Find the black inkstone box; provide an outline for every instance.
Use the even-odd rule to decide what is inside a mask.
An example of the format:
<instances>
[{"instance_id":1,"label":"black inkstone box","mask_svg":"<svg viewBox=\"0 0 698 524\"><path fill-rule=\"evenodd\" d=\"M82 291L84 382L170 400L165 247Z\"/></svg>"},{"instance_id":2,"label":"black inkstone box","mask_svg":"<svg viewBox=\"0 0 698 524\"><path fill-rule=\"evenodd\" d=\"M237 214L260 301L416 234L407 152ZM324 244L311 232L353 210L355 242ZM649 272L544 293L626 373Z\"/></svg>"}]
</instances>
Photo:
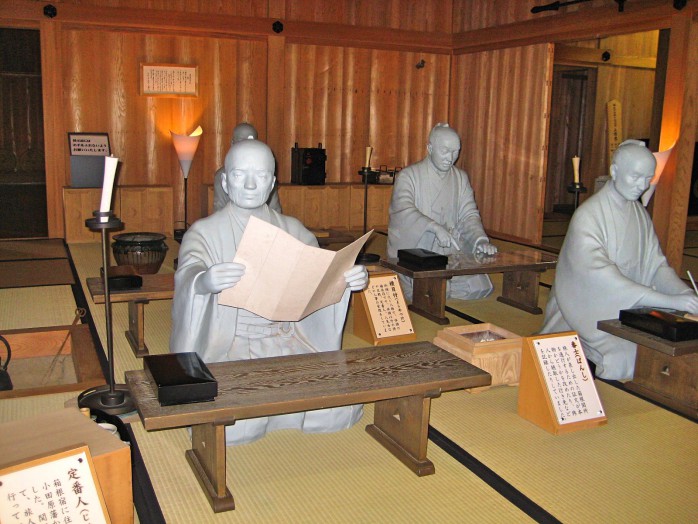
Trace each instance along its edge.
<instances>
[{"instance_id":1,"label":"black inkstone box","mask_svg":"<svg viewBox=\"0 0 698 524\"><path fill-rule=\"evenodd\" d=\"M398 250L398 263L403 266L413 269L420 270L428 270L445 269L448 263L448 257L422 248L415 248L411 249L402 249Z\"/></svg>"},{"instance_id":2,"label":"black inkstone box","mask_svg":"<svg viewBox=\"0 0 698 524\"><path fill-rule=\"evenodd\" d=\"M698 338L698 322L685 318L686 312L671 309L653 308L645 307L625 310L620 310L619 315L619 319L622 324L632 327L674 342L678 342L696 339Z\"/></svg>"},{"instance_id":3,"label":"black inkstone box","mask_svg":"<svg viewBox=\"0 0 698 524\"><path fill-rule=\"evenodd\" d=\"M155 386L158 400L162 406L212 401L218 395L217 382L197 353L193 352L185 352L156 355L143 356L145 374L152 380Z\"/></svg>"}]
</instances>

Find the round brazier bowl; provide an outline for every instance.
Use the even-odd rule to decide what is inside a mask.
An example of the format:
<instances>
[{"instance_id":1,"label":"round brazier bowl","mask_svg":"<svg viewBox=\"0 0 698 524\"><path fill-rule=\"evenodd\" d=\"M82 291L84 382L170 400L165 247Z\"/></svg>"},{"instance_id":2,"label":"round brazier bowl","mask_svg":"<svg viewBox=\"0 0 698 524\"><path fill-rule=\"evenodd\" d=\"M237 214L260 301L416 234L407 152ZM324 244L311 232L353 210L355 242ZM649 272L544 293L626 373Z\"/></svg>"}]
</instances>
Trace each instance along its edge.
<instances>
[{"instance_id":1,"label":"round brazier bowl","mask_svg":"<svg viewBox=\"0 0 698 524\"><path fill-rule=\"evenodd\" d=\"M133 266L138 274L154 274L158 272L165 258L168 247L165 241L165 235L157 233L147 232L136 232L116 235L113 237L112 248L115 261L119 266L128 265Z\"/></svg>"}]
</instances>

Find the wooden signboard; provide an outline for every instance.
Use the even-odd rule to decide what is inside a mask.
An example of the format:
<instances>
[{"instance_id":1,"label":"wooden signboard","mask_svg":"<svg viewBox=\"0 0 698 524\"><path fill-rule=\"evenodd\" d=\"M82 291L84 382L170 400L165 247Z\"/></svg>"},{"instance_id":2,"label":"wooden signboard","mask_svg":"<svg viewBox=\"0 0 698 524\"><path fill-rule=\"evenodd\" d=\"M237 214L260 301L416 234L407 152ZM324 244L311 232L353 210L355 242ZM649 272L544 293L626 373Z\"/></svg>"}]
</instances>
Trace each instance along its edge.
<instances>
[{"instance_id":1,"label":"wooden signboard","mask_svg":"<svg viewBox=\"0 0 698 524\"><path fill-rule=\"evenodd\" d=\"M84 445L73 449L58 451L46 456L39 457L0 469L0 522L89 522L94 524L111 523L88 447Z\"/></svg>"},{"instance_id":2,"label":"wooden signboard","mask_svg":"<svg viewBox=\"0 0 698 524\"><path fill-rule=\"evenodd\" d=\"M620 100L614 99L607 102L607 152L608 164L610 165L611 159L614 152L623 140L622 133L622 106Z\"/></svg>"},{"instance_id":3,"label":"wooden signboard","mask_svg":"<svg viewBox=\"0 0 698 524\"><path fill-rule=\"evenodd\" d=\"M380 274L370 274L367 288L354 297L354 334L376 345L392 344L416 340L416 335L413 328L406 303L400 285L397 274L391 272Z\"/></svg>"},{"instance_id":4,"label":"wooden signboard","mask_svg":"<svg viewBox=\"0 0 698 524\"><path fill-rule=\"evenodd\" d=\"M564 332L554 334L525 337L522 350L521 370L519 383L518 414L531 422L556 435L605 424L607 420L595 386L593 377L584 354L581 342L576 332Z\"/></svg>"}]
</instances>

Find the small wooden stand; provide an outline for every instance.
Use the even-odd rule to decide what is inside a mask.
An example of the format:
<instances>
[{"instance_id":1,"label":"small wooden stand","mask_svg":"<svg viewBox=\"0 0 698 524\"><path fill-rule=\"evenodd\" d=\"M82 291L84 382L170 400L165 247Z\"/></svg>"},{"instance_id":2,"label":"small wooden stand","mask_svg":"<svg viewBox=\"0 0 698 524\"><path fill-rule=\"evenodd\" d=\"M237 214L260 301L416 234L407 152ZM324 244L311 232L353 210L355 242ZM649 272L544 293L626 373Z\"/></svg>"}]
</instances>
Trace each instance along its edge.
<instances>
[{"instance_id":1,"label":"small wooden stand","mask_svg":"<svg viewBox=\"0 0 698 524\"><path fill-rule=\"evenodd\" d=\"M368 287L355 297L354 304L354 334L376 346L381 345L407 342L416 340L416 334L412 325L408 310L397 275L391 271L382 273L370 273Z\"/></svg>"},{"instance_id":2,"label":"small wooden stand","mask_svg":"<svg viewBox=\"0 0 698 524\"><path fill-rule=\"evenodd\" d=\"M601 403L577 333L573 332L565 332L524 338L519 386L518 409L519 415L555 435L567 433L582 429L604 425L607 420Z\"/></svg>"},{"instance_id":3,"label":"small wooden stand","mask_svg":"<svg viewBox=\"0 0 698 524\"><path fill-rule=\"evenodd\" d=\"M486 323L451 327L440 330L432 342L436 345L456 356L493 375L491 386L504 385L509 385L513 386L518 384L521 364L522 337L491 323ZM466 390L473 393L489 389L490 385L483 387Z\"/></svg>"}]
</instances>

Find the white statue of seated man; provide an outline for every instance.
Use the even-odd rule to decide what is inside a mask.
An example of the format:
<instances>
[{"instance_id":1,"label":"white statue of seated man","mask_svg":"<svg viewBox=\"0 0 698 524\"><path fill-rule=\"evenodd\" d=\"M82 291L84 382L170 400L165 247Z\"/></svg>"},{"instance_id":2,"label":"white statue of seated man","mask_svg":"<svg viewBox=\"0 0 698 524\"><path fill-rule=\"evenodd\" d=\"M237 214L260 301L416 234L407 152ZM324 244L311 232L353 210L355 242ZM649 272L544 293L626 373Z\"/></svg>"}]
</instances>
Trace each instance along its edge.
<instances>
[{"instance_id":1,"label":"white statue of seated man","mask_svg":"<svg viewBox=\"0 0 698 524\"><path fill-rule=\"evenodd\" d=\"M492 255L497 252L496 246L491 244L484 230L467 173L454 165L460 153L461 143L458 134L446 124L437 124L430 132L426 158L401 170L395 182L390 206L387 257L395 258L399 249L421 248L447 255L460 253ZM448 284L447 296L451 298L474 299L488 296L494 290L488 275L467 275L452 278ZM410 278L400 275L404 293L409 300L412 295L412 283Z\"/></svg>"},{"instance_id":2,"label":"white statue of seated man","mask_svg":"<svg viewBox=\"0 0 698 524\"><path fill-rule=\"evenodd\" d=\"M213 211L217 211L226 205L228 201L228 196L223 190L221 181L225 168L221 167L214 173L214 182L213 186L214 190ZM250 124L246 122L242 122L236 126L233 130L231 145L241 140L254 139L258 138L257 130ZM271 208L282 214L282 210L278 194L278 187L275 185L267 203Z\"/></svg>"},{"instance_id":3,"label":"white statue of seated man","mask_svg":"<svg viewBox=\"0 0 698 524\"><path fill-rule=\"evenodd\" d=\"M274 184L275 161L269 146L259 141L251 139L234 143L226 155L222 186L229 202L221 209L195 222L184 236L179 252L179 264L175 276L175 288L172 312L171 352L197 352L207 363L326 351L339 350L351 292L363 290L369 281L365 266L355 265L344 274L347 287L340 302L323 308L296 322L280 322L270 321L245 310L217 304L219 293L224 289L235 286L245 274L246 266L232 261L251 215L275 225L308 245L317 246L317 239L297 219L277 213L266 204ZM226 443L231 444L250 442L261 437L268 431L284 428L296 428L308 432L328 432L349 428L362 417L362 406L355 405L279 416L242 420L226 428Z\"/></svg>"},{"instance_id":4,"label":"white statue of seated man","mask_svg":"<svg viewBox=\"0 0 698 524\"><path fill-rule=\"evenodd\" d=\"M698 296L676 274L665 259L649 215L638 199L649 186L655 170L656 159L641 141L629 140L622 143L613 154L610 170L611 179L599 191L584 202L573 214L557 263L555 280L548 300L542 334L575 330L580 336L586 356L596 367L596 376L606 379L623 380L633 378L636 344L601 331L597 329L597 321L618 318L620 310L641 307L654 307L675 309L694 313L698 312Z\"/></svg>"}]
</instances>

